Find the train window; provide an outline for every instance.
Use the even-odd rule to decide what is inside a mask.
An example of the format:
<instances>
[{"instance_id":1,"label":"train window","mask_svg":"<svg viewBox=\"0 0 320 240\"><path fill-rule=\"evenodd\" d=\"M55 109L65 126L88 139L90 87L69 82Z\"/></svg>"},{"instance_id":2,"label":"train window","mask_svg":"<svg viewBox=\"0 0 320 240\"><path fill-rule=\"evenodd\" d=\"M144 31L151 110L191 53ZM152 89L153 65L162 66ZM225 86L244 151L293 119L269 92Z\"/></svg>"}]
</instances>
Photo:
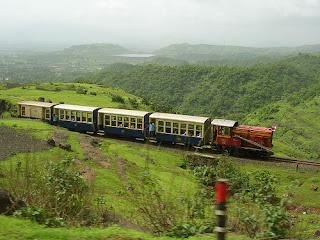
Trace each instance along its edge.
<instances>
[{"instance_id":1,"label":"train window","mask_svg":"<svg viewBox=\"0 0 320 240\"><path fill-rule=\"evenodd\" d=\"M70 111L68 109L66 112L66 120L68 120L69 122L70 118Z\"/></svg>"},{"instance_id":2,"label":"train window","mask_svg":"<svg viewBox=\"0 0 320 240\"><path fill-rule=\"evenodd\" d=\"M137 121L137 128L139 129L143 129L143 120L140 118L138 118Z\"/></svg>"},{"instance_id":3,"label":"train window","mask_svg":"<svg viewBox=\"0 0 320 240\"><path fill-rule=\"evenodd\" d=\"M123 118L122 117L118 117L118 127L123 127Z\"/></svg>"},{"instance_id":4,"label":"train window","mask_svg":"<svg viewBox=\"0 0 320 240\"><path fill-rule=\"evenodd\" d=\"M60 110L60 120L64 120L65 116L64 114L64 110Z\"/></svg>"},{"instance_id":5,"label":"train window","mask_svg":"<svg viewBox=\"0 0 320 240\"><path fill-rule=\"evenodd\" d=\"M21 109L22 109L22 115L26 115L25 107L23 105Z\"/></svg>"},{"instance_id":6,"label":"train window","mask_svg":"<svg viewBox=\"0 0 320 240\"><path fill-rule=\"evenodd\" d=\"M125 128L129 128L129 118L128 117L124 117L124 126Z\"/></svg>"},{"instance_id":7,"label":"train window","mask_svg":"<svg viewBox=\"0 0 320 240\"><path fill-rule=\"evenodd\" d=\"M88 123L92 123L92 113L87 113Z\"/></svg>"},{"instance_id":8,"label":"train window","mask_svg":"<svg viewBox=\"0 0 320 240\"><path fill-rule=\"evenodd\" d=\"M130 127L133 129L137 128L136 127L136 118L131 118L130 121Z\"/></svg>"},{"instance_id":9,"label":"train window","mask_svg":"<svg viewBox=\"0 0 320 240\"><path fill-rule=\"evenodd\" d=\"M192 124L188 124L188 136L194 136L194 125Z\"/></svg>"},{"instance_id":10,"label":"train window","mask_svg":"<svg viewBox=\"0 0 320 240\"><path fill-rule=\"evenodd\" d=\"M81 112L76 112L76 121L80 122L81 120Z\"/></svg>"},{"instance_id":11,"label":"train window","mask_svg":"<svg viewBox=\"0 0 320 240\"><path fill-rule=\"evenodd\" d=\"M82 112L82 122L86 122L86 118L87 116L86 112Z\"/></svg>"},{"instance_id":12,"label":"train window","mask_svg":"<svg viewBox=\"0 0 320 240\"><path fill-rule=\"evenodd\" d=\"M164 121L158 121L158 132L163 132L164 130Z\"/></svg>"},{"instance_id":13,"label":"train window","mask_svg":"<svg viewBox=\"0 0 320 240\"><path fill-rule=\"evenodd\" d=\"M226 127L220 127L220 135L227 136L231 135L230 134L230 128Z\"/></svg>"},{"instance_id":14,"label":"train window","mask_svg":"<svg viewBox=\"0 0 320 240\"><path fill-rule=\"evenodd\" d=\"M171 126L171 122L166 122L166 133L171 133L171 129L172 131Z\"/></svg>"},{"instance_id":15,"label":"train window","mask_svg":"<svg viewBox=\"0 0 320 240\"><path fill-rule=\"evenodd\" d=\"M173 123L173 132L171 133L175 134L178 134L179 132L179 123Z\"/></svg>"},{"instance_id":16,"label":"train window","mask_svg":"<svg viewBox=\"0 0 320 240\"><path fill-rule=\"evenodd\" d=\"M116 121L117 123L116 119L116 116L111 116L111 125L113 126L117 126Z\"/></svg>"},{"instance_id":17,"label":"train window","mask_svg":"<svg viewBox=\"0 0 320 240\"><path fill-rule=\"evenodd\" d=\"M110 126L110 115L104 115L105 117L105 126Z\"/></svg>"},{"instance_id":18,"label":"train window","mask_svg":"<svg viewBox=\"0 0 320 240\"><path fill-rule=\"evenodd\" d=\"M75 121L75 117L76 113L75 111L71 111L71 121Z\"/></svg>"},{"instance_id":19,"label":"train window","mask_svg":"<svg viewBox=\"0 0 320 240\"><path fill-rule=\"evenodd\" d=\"M50 110L51 109L47 108L45 110L45 117L46 119L50 119Z\"/></svg>"},{"instance_id":20,"label":"train window","mask_svg":"<svg viewBox=\"0 0 320 240\"><path fill-rule=\"evenodd\" d=\"M196 136L198 137L202 137L202 126L200 125L196 125Z\"/></svg>"},{"instance_id":21,"label":"train window","mask_svg":"<svg viewBox=\"0 0 320 240\"><path fill-rule=\"evenodd\" d=\"M180 135L186 135L186 124L181 123L180 128Z\"/></svg>"}]
</instances>

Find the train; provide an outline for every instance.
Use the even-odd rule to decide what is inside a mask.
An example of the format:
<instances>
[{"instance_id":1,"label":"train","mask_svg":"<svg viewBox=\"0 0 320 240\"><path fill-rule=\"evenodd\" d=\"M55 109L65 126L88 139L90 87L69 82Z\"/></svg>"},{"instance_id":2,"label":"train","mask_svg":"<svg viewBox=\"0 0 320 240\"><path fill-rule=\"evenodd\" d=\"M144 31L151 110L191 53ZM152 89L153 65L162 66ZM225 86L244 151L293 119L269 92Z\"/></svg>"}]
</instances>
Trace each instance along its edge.
<instances>
[{"instance_id":1,"label":"train","mask_svg":"<svg viewBox=\"0 0 320 240\"><path fill-rule=\"evenodd\" d=\"M201 148L208 147L216 151L222 152L227 151L231 154L240 156L245 155L249 155L269 156L273 154L272 143L273 133L277 127L272 126L271 128L243 125L239 125L237 121L222 119L213 119L212 122L210 117L205 117L166 113L121 109L94 107L76 105L31 101L22 101L17 104L17 109L18 117L23 118L39 119L61 127L85 133L86 132L101 133L105 135L121 135L127 137L133 137L147 141L164 142L169 142L175 144L181 144Z\"/></svg>"}]
</instances>

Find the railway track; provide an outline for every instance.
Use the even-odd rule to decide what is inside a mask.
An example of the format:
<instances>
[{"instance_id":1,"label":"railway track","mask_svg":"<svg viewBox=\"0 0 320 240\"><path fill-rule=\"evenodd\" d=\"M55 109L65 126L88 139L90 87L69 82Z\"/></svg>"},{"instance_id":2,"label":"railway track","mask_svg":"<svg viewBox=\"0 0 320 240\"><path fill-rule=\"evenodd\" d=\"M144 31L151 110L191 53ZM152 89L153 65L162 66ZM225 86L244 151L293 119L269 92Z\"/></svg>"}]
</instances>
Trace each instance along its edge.
<instances>
[{"instance_id":1,"label":"railway track","mask_svg":"<svg viewBox=\"0 0 320 240\"><path fill-rule=\"evenodd\" d=\"M283 157L271 156L269 160L269 161L278 162L282 162L295 164L300 165L306 165L311 166L320 167L320 162L307 160L300 159L296 159Z\"/></svg>"}]
</instances>

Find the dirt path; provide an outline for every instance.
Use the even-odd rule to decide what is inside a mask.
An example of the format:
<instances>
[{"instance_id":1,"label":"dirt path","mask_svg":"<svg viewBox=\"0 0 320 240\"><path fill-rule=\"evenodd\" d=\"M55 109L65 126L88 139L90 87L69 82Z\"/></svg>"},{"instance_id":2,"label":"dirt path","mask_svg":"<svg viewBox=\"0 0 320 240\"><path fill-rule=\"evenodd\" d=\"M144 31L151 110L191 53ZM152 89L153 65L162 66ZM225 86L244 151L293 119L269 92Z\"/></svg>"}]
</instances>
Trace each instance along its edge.
<instances>
[{"instance_id":1,"label":"dirt path","mask_svg":"<svg viewBox=\"0 0 320 240\"><path fill-rule=\"evenodd\" d=\"M136 164L123 158L119 158L115 152L115 159L109 157L103 154L103 150L99 149L99 145L104 140L98 137L94 137L83 134L79 135L79 136L79 141L80 145L84 150L85 159L87 160L89 159L98 162L100 166L107 169L112 168L114 173L118 175L123 182L127 183L126 172L129 166L136 166ZM87 168L82 168L84 172L83 175L91 181L94 181L95 176L96 176L93 170L86 167Z\"/></svg>"}]
</instances>

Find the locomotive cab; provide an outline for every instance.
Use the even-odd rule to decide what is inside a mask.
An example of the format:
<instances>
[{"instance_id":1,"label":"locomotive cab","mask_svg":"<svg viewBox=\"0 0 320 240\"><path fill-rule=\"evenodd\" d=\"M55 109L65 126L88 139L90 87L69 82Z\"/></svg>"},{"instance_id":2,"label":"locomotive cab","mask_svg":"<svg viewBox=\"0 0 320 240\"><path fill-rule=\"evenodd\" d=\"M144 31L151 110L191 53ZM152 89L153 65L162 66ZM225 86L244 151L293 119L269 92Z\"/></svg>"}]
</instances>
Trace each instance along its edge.
<instances>
[{"instance_id":1,"label":"locomotive cab","mask_svg":"<svg viewBox=\"0 0 320 240\"><path fill-rule=\"evenodd\" d=\"M237 126L238 122L237 121L221 119L215 119L211 122L212 126L212 138L211 145L215 148L219 150L225 149L229 149L230 147L234 145L232 135L233 128Z\"/></svg>"}]
</instances>

